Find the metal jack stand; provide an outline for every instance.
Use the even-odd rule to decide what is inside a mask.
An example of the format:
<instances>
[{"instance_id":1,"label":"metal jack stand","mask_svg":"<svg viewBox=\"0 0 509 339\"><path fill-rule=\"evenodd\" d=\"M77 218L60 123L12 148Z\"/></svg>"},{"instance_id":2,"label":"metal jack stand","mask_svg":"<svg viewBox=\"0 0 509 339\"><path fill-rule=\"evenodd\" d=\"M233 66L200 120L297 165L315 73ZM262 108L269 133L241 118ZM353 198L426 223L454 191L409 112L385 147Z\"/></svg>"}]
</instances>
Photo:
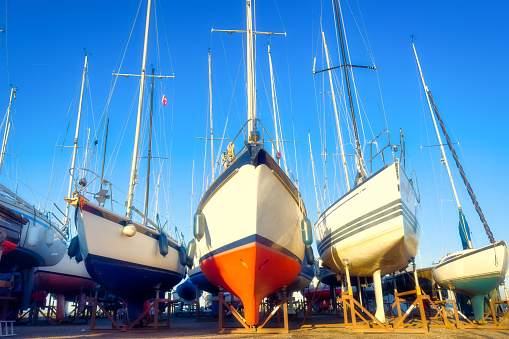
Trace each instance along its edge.
<instances>
[{"instance_id":1,"label":"metal jack stand","mask_svg":"<svg viewBox=\"0 0 509 339\"><path fill-rule=\"evenodd\" d=\"M287 302L286 287L282 287L281 291L283 295L283 299L272 304L268 311L261 317L260 321L261 325L257 326L250 326L246 324L245 320L232 305L227 304L224 299L223 291L221 289L218 295L219 299L219 333L223 334L240 333L273 333L277 334L289 332ZM244 328L234 327L225 327L225 315L224 311L226 307ZM272 317L272 316L277 313L277 328L266 328L264 327ZM280 327L279 311L281 307L283 310L283 327Z\"/></svg>"}]
</instances>

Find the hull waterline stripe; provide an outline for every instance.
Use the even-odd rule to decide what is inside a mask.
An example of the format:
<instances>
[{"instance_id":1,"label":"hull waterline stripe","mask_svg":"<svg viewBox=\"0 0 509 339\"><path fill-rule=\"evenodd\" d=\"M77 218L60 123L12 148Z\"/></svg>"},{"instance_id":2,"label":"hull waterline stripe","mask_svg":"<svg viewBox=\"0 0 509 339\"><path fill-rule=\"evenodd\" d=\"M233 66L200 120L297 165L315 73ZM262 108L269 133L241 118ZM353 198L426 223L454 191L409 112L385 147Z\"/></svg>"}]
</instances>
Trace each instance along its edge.
<instances>
[{"instance_id":1,"label":"hull waterline stripe","mask_svg":"<svg viewBox=\"0 0 509 339\"><path fill-rule=\"evenodd\" d=\"M200 258L200 265L203 261L212 257L223 253L237 248L251 243L258 243L277 251L287 256L296 261L301 265L302 261L293 253L287 249L276 243L259 235L255 234L245 238L235 241L227 245L221 247L206 254Z\"/></svg>"}]
</instances>

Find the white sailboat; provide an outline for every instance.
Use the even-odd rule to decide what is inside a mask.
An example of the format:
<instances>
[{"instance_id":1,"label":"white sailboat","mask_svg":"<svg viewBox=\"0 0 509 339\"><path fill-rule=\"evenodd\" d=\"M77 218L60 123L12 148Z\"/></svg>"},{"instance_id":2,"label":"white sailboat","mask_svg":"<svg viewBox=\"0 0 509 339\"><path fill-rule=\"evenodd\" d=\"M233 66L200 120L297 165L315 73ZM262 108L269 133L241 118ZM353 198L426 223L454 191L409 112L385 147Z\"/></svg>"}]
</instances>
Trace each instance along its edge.
<instances>
[{"instance_id":1,"label":"white sailboat","mask_svg":"<svg viewBox=\"0 0 509 339\"><path fill-rule=\"evenodd\" d=\"M420 228L418 220L420 208L419 199L412 182L405 173L402 156L397 157L397 148L403 146L400 139L400 145L388 145L386 149L392 151L393 163L384 161L384 167L368 176L366 172L356 121L350 83L350 69L357 66L349 65L346 56L341 12L337 0L334 0L337 28L340 41L344 74L355 141L355 154L357 174L353 188L350 184L338 115L335 102L330 63L324 33L322 35L336 119L336 125L345 176L347 192L322 213L315 224L314 229L319 254L325 265L334 272L343 274L348 270L350 275L358 277L373 277L377 309L375 316L381 321L385 321L381 280L383 275L403 269L413 260L418 248ZM365 68L375 68L373 67L359 66Z\"/></svg>"},{"instance_id":2,"label":"white sailboat","mask_svg":"<svg viewBox=\"0 0 509 339\"><path fill-rule=\"evenodd\" d=\"M475 321L482 322L484 318L484 296L497 287L504 281L508 269L509 259L509 250L507 244L503 241L495 241L457 156L439 113L434 103L430 92L425 82L414 44L412 43L413 48L427 100L429 109L434 125L438 141L450 181L458 211L459 221L459 232L462 244L463 250L448 254L442 258L437 266L433 268L433 279L442 287L467 296L471 298ZM483 225L491 244L474 250L471 242L469 226L463 213L451 173L449 165L435 117L435 114L439 122L442 130L465 185Z\"/></svg>"},{"instance_id":3,"label":"white sailboat","mask_svg":"<svg viewBox=\"0 0 509 339\"><path fill-rule=\"evenodd\" d=\"M151 0L148 0L145 31L145 36L141 74L135 141L132 159L131 176L127 205L127 211L125 216L116 213L88 200L84 195L88 186L82 180L77 197L67 198L76 208L75 222L78 231L79 247L84 259L87 270L92 278L111 292L120 296L128 303L128 317L131 322L141 314L143 302L156 295L160 291L167 291L180 282L185 274L185 270L179 260L179 246L176 241L170 238L163 229L149 219L147 215L140 212L133 206L133 198L137 175L137 166L146 71L146 63L151 10ZM133 212L141 214L144 219L141 223L133 221ZM109 192L102 192L101 197L107 197Z\"/></svg>"},{"instance_id":4,"label":"white sailboat","mask_svg":"<svg viewBox=\"0 0 509 339\"><path fill-rule=\"evenodd\" d=\"M236 153L234 149L234 140L229 144L224 161L224 169L206 191L201 199L196 214L193 228L198 250L201 270L207 279L213 284L239 297L243 302L245 323L250 326L256 326L259 321L259 307L262 300L268 295L293 282L300 271L305 247L303 240L301 225L306 216L304 205L297 188L264 146L265 131L261 122L257 119L254 74L253 32L252 17L252 1L246 0L247 29L241 33L246 33L247 44L246 53L247 77L247 122L240 133L246 136L242 149Z\"/></svg>"},{"instance_id":5,"label":"white sailboat","mask_svg":"<svg viewBox=\"0 0 509 339\"><path fill-rule=\"evenodd\" d=\"M8 253L2 256L0 263L0 272L13 272L13 269L18 270L24 270L39 266L51 266L57 264L62 258L65 252L65 237L59 228L51 220L48 214L41 211L4 185L0 184L0 204L28 220L28 222L22 228L18 246ZM17 88L11 88L10 100L5 121L6 124L0 157L0 173L3 166L11 127L12 113L11 115L12 102L16 95Z\"/></svg>"}]
</instances>

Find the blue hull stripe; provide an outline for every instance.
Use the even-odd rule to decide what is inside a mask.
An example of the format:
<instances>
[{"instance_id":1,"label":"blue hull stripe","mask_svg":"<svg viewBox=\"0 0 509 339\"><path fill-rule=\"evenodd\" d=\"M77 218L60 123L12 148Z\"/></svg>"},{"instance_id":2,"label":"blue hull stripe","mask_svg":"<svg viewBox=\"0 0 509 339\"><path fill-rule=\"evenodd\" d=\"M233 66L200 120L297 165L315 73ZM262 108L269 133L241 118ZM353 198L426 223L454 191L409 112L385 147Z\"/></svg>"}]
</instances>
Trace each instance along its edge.
<instances>
[{"instance_id":1,"label":"blue hull stripe","mask_svg":"<svg viewBox=\"0 0 509 339\"><path fill-rule=\"evenodd\" d=\"M373 227L385 221L396 217L402 214L401 209L401 200L398 199L394 201L361 216L342 226L341 227L325 237L323 239L317 246L320 254L324 252L325 248L333 245L339 241L344 239L350 236L352 231L357 233L369 228ZM379 221L378 219L382 217L385 217Z\"/></svg>"},{"instance_id":2,"label":"blue hull stripe","mask_svg":"<svg viewBox=\"0 0 509 339\"><path fill-rule=\"evenodd\" d=\"M302 261L293 253L287 249L272 241L259 235L255 234L239 240L238 240L208 253L200 258L200 264L205 260L222 253L245 245L256 242L263 245L280 252L285 255L296 261L301 265Z\"/></svg>"}]
</instances>

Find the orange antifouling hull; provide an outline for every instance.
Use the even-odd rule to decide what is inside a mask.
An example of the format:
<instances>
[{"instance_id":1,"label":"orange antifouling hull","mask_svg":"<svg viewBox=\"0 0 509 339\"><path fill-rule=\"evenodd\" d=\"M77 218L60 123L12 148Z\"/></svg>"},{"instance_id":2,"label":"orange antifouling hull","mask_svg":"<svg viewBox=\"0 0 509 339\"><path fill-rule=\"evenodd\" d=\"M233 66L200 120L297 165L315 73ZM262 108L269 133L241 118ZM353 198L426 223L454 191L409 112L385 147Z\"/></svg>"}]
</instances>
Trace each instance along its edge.
<instances>
[{"instance_id":1,"label":"orange antifouling hull","mask_svg":"<svg viewBox=\"0 0 509 339\"><path fill-rule=\"evenodd\" d=\"M296 278L302 265L296 259L262 244L254 242L215 255L202 261L200 266L205 277L212 283L239 297L243 303L246 323L250 325L257 325L259 321L259 309L261 302L265 297L290 284Z\"/></svg>"}]
</instances>

